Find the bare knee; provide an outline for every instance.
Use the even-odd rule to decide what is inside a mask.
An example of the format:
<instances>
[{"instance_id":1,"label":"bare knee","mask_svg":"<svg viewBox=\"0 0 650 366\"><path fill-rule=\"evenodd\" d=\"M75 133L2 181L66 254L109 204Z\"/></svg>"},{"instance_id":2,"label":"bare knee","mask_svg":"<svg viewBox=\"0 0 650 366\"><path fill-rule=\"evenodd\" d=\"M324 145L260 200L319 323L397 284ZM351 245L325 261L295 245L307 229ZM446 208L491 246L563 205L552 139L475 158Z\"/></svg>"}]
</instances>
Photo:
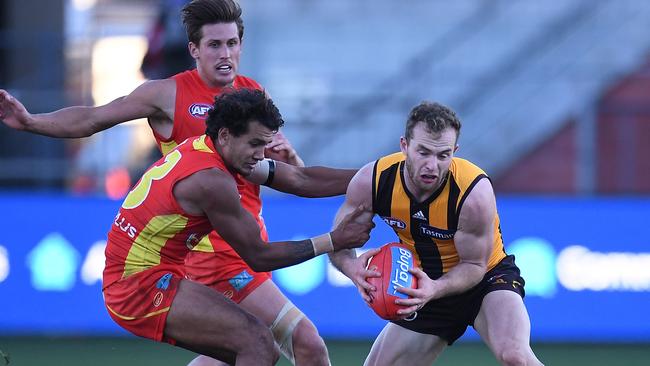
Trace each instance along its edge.
<instances>
[{"instance_id":1,"label":"bare knee","mask_svg":"<svg viewBox=\"0 0 650 366\"><path fill-rule=\"evenodd\" d=\"M501 351L497 356L498 360L502 365L507 366L524 366L528 365L528 353L525 349L509 348Z\"/></svg>"},{"instance_id":2,"label":"bare knee","mask_svg":"<svg viewBox=\"0 0 650 366\"><path fill-rule=\"evenodd\" d=\"M299 322L292 335L293 347L296 363L298 365L303 365L307 364L314 365L329 365L329 361L328 352L325 343L318 333L313 324L306 318Z\"/></svg>"},{"instance_id":3,"label":"bare knee","mask_svg":"<svg viewBox=\"0 0 650 366\"><path fill-rule=\"evenodd\" d=\"M227 364L223 362L204 355L199 355L199 356L192 360L187 366L227 366Z\"/></svg>"}]
</instances>

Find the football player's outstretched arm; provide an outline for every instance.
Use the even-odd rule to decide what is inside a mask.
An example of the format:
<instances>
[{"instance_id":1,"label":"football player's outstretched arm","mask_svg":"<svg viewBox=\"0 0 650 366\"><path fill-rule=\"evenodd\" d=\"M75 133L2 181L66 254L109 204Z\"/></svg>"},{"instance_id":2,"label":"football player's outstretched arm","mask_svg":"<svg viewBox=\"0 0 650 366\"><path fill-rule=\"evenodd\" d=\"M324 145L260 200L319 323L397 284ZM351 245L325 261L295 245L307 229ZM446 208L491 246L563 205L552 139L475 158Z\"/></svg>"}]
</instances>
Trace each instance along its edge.
<instances>
[{"instance_id":1,"label":"football player's outstretched arm","mask_svg":"<svg viewBox=\"0 0 650 366\"><path fill-rule=\"evenodd\" d=\"M67 107L50 113L30 114L21 102L5 90L0 90L0 119L8 126L15 129L53 137L73 138L86 137L120 123L132 120L151 116L160 110L159 106L164 97L164 93L175 92L175 81L168 79L145 82L128 95L118 98L107 104L98 107L78 106Z\"/></svg>"},{"instance_id":2,"label":"football player's outstretched arm","mask_svg":"<svg viewBox=\"0 0 650 366\"><path fill-rule=\"evenodd\" d=\"M257 184L263 184L279 191L292 194L303 197L326 197L340 195L345 193L350 181L357 171L356 169L340 169L316 166L310 167L302 167L268 159L264 159L258 163L254 170L246 179Z\"/></svg>"},{"instance_id":3,"label":"football player's outstretched arm","mask_svg":"<svg viewBox=\"0 0 650 366\"><path fill-rule=\"evenodd\" d=\"M174 188L174 195L183 209L190 214L207 216L213 227L256 272L269 271L300 263L313 257L333 250L358 247L364 244L368 239L372 224L370 218L371 214L361 207L357 208L343 219L340 225L333 231L314 238L298 241L273 242L269 245L260 238L259 227L252 216L241 206L236 184L233 178L223 171L216 169L206 169L193 174L177 183Z\"/></svg>"},{"instance_id":4,"label":"football player's outstretched arm","mask_svg":"<svg viewBox=\"0 0 650 366\"><path fill-rule=\"evenodd\" d=\"M332 264L345 275L350 278L357 287L362 298L368 302L371 300L366 291L373 291L377 289L365 280L369 277L377 277L381 275L374 269L366 269L367 262L371 257L379 252L379 248L375 248L367 251L358 257L354 249L349 249L339 250L329 254ZM374 162L366 165L357 172L350 182L346 193L346 197L344 202L339 209L335 218L334 227L337 227L344 217L354 210L356 207L363 206L372 211L372 174Z\"/></svg>"}]
</instances>

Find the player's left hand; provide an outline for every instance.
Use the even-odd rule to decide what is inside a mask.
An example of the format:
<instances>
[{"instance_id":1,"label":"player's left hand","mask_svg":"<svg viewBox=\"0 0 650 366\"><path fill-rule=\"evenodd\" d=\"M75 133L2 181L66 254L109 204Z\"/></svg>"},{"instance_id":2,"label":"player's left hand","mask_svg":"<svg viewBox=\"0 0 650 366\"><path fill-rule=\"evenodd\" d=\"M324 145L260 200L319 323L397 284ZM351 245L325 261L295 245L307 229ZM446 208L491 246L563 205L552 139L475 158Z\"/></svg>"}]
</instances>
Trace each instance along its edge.
<instances>
[{"instance_id":1,"label":"player's left hand","mask_svg":"<svg viewBox=\"0 0 650 366\"><path fill-rule=\"evenodd\" d=\"M409 298L395 300L395 303L407 307L397 311L397 313L406 317L417 311L433 298L436 291L435 288L435 281L430 278L424 271L419 268L415 267L409 270L417 279L418 288L414 289L405 287L397 287L396 290L409 296Z\"/></svg>"},{"instance_id":2,"label":"player's left hand","mask_svg":"<svg viewBox=\"0 0 650 366\"><path fill-rule=\"evenodd\" d=\"M377 270L376 266L370 268L366 268L371 257L379 253L380 248L373 248L366 251L354 260L350 260L343 268L343 273L352 280L358 291L361 296L367 304L371 302L371 297L369 293L376 290L375 286L371 285L367 280L367 278L374 277L381 277L381 273Z\"/></svg>"},{"instance_id":3,"label":"player's left hand","mask_svg":"<svg viewBox=\"0 0 650 366\"><path fill-rule=\"evenodd\" d=\"M303 167L304 163L290 143L288 139L280 132L278 131L273 137L272 141L265 148L265 157L299 167Z\"/></svg>"},{"instance_id":4,"label":"player's left hand","mask_svg":"<svg viewBox=\"0 0 650 366\"><path fill-rule=\"evenodd\" d=\"M21 102L10 94L6 90L0 89L0 121L4 122L4 124L11 128L18 130L24 130L28 128L29 121L32 117Z\"/></svg>"}]
</instances>

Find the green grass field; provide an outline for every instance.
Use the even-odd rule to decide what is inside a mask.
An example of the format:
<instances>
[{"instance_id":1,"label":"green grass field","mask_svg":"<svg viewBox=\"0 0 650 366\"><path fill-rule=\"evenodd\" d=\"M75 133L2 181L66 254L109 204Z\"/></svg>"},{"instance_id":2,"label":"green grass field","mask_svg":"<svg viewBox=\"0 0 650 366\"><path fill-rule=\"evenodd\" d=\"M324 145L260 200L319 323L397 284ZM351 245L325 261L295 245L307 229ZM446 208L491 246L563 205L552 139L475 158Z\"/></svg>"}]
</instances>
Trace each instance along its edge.
<instances>
[{"instance_id":1,"label":"green grass field","mask_svg":"<svg viewBox=\"0 0 650 366\"><path fill-rule=\"evenodd\" d=\"M129 338L9 337L0 337L0 349L10 357L10 366L49 366L53 365L78 366L112 366L116 365L159 366L185 365L194 357L193 353L178 348L141 339ZM650 344L536 344L533 348L541 360L548 366L574 366L579 365L602 366L620 365L633 366L650 366ZM435 365L474 366L478 365L485 366L498 365L485 346L480 343L461 343L447 349ZM356 366L361 365L371 345L370 341L332 341L328 342L333 366ZM0 366L4 366L4 360L0 355ZM290 365L283 360L278 365Z\"/></svg>"}]
</instances>

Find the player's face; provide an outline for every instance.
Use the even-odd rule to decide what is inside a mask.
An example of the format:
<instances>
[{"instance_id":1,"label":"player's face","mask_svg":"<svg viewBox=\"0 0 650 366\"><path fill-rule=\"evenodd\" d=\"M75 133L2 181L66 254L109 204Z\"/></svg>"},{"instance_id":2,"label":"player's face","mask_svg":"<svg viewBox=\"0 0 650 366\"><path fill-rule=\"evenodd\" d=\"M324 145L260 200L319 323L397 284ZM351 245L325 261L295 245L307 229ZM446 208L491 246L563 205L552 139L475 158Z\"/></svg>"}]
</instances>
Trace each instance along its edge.
<instances>
[{"instance_id":1,"label":"player's face","mask_svg":"<svg viewBox=\"0 0 650 366\"><path fill-rule=\"evenodd\" d=\"M424 123L418 123L413 130L412 138L407 142L403 136L401 140L401 147L402 151L406 156L406 178L411 189L415 189L414 195L427 195L433 193L444 181L449 169L454 153L457 148L456 142L457 138L457 134L454 129L448 128L436 134L429 132L426 128Z\"/></svg>"},{"instance_id":2,"label":"player's face","mask_svg":"<svg viewBox=\"0 0 650 366\"><path fill-rule=\"evenodd\" d=\"M251 121L249 125L247 133L237 136L229 135L223 145L222 153L230 168L240 174L246 176L250 174L258 161L264 159L264 147L272 141L275 132L256 121Z\"/></svg>"},{"instance_id":3,"label":"player's face","mask_svg":"<svg viewBox=\"0 0 650 366\"><path fill-rule=\"evenodd\" d=\"M238 33L237 25L234 23L219 23L207 24L202 26L202 37L198 46L192 43L189 46L191 55L197 62L197 66L199 73L210 87L221 87L231 85L237 73L240 60L241 44Z\"/></svg>"}]
</instances>

